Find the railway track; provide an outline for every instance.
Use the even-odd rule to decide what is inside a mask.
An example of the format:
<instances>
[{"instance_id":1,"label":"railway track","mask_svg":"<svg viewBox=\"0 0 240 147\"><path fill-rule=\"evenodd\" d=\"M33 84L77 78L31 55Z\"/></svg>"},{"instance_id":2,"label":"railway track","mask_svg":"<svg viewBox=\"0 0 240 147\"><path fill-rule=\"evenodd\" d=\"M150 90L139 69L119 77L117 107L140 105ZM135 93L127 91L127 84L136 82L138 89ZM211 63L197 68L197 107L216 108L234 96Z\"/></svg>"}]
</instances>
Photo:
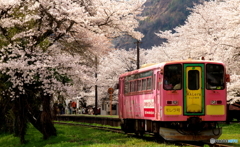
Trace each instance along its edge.
<instances>
[{"instance_id":1,"label":"railway track","mask_svg":"<svg viewBox=\"0 0 240 147\"><path fill-rule=\"evenodd\" d=\"M154 141L160 144L172 144L180 146L197 147L201 147L205 144L209 145L211 147L234 147L224 144L212 144L209 142L187 142L171 141L167 141L162 138L158 136L159 137L154 136L154 134L152 133L144 133L149 135L145 136L140 136L133 133L127 133L127 135L143 139L147 141ZM75 126L82 126L89 127L102 130L109 131L116 133L126 134L119 128L116 128L104 126L99 126L87 124L74 123L60 122L53 122L56 124L70 125Z\"/></svg>"},{"instance_id":2,"label":"railway track","mask_svg":"<svg viewBox=\"0 0 240 147\"><path fill-rule=\"evenodd\" d=\"M59 122L53 122L56 124L73 125L74 126L83 126L99 129L109 131L117 133L123 133L121 129L117 128L107 127L101 126L91 125L85 124L73 123Z\"/></svg>"}]
</instances>

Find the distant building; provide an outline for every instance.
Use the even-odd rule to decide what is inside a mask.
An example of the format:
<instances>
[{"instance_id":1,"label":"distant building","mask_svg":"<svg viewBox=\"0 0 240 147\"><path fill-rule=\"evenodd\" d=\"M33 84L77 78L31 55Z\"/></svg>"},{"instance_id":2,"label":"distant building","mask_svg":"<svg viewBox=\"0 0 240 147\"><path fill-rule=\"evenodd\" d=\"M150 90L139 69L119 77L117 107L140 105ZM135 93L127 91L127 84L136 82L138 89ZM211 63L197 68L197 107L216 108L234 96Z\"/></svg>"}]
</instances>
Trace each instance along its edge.
<instances>
[{"instance_id":1,"label":"distant building","mask_svg":"<svg viewBox=\"0 0 240 147\"><path fill-rule=\"evenodd\" d=\"M101 115L110 115L110 113L113 115L118 115L118 102L116 100L112 101L112 110L110 110L110 101L109 100L105 100L103 101L102 102L101 111Z\"/></svg>"}]
</instances>

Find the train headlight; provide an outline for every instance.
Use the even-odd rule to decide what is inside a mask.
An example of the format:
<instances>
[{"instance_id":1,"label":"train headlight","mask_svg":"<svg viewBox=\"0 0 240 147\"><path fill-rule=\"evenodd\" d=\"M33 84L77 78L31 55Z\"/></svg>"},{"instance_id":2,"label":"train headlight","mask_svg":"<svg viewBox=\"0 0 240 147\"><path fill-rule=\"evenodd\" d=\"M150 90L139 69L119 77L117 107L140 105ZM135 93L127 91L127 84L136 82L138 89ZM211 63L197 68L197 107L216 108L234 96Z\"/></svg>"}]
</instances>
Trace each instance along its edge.
<instances>
[{"instance_id":1,"label":"train headlight","mask_svg":"<svg viewBox=\"0 0 240 147\"><path fill-rule=\"evenodd\" d=\"M170 105L177 105L178 103L178 101L167 101L167 104Z\"/></svg>"},{"instance_id":2,"label":"train headlight","mask_svg":"<svg viewBox=\"0 0 240 147\"><path fill-rule=\"evenodd\" d=\"M212 100L211 103L212 105L217 104L222 104L222 101L220 100Z\"/></svg>"},{"instance_id":3,"label":"train headlight","mask_svg":"<svg viewBox=\"0 0 240 147\"><path fill-rule=\"evenodd\" d=\"M178 101L172 101L172 104L177 105L178 103Z\"/></svg>"},{"instance_id":4,"label":"train headlight","mask_svg":"<svg viewBox=\"0 0 240 147\"><path fill-rule=\"evenodd\" d=\"M211 103L212 104L217 104L217 101L216 100L212 100Z\"/></svg>"}]
</instances>

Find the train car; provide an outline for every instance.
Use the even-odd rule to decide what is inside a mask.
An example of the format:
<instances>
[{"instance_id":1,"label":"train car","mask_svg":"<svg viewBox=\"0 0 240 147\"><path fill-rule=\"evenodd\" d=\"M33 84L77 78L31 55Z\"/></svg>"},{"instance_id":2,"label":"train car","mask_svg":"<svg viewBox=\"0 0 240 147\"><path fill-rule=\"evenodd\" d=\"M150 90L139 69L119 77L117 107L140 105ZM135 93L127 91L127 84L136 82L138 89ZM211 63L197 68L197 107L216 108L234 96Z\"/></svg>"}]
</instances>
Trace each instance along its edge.
<instances>
[{"instance_id":1,"label":"train car","mask_svg":"<svg viewBox=\"0 0 240 147\"><path fill-rule=\"evenodd\" d=\"M229 76L226 72L225 65L221 62L202 60L185 60L181 61L175 61L159 63L147 67L121 74L119 78L119 91L118 95L119 107L119 116L121 120L121 129L127 133L135 133L138 135L142 135L147 132L162 136L165 140L200 141L209 141L209 139L213 138L217 139L222 133L221 129L218 125L218 122L226 121L226 82L230 81Z\"/></svg>"}]
</instances>

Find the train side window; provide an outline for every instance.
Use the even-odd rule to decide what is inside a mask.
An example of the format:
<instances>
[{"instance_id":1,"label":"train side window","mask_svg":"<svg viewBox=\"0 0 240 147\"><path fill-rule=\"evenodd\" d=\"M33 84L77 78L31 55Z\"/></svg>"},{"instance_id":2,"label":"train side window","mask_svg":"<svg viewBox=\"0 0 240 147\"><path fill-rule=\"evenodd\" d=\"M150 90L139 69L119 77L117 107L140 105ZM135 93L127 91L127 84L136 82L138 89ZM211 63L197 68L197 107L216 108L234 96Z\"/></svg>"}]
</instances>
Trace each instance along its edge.
<instances>
[{"instance_id":1,"label":"train side window","mask_svg":"<svg viewBox=\"0 0 240 147\"><path fill-rule=\"evenodd\" d=\"M134 91L138 91L138 88L137 81L138 80L134 81Z\"/></svg>"},{"instance_id":2,"label":"train side window","mask_svg":"<svg viewBox=\"0 0 240 147\"><path fill-rule=\"evenodd\" d=\"M152 78L147 78L147 90L151 90L152 88Z\"/></svg>"},{"instance_id":3,"label":"train side window","mask_svg":"<svg viewBox=\"0 0 240 147\"><path fill-rule=\"evenodd\" d=\"M188 73L188 89L193 90L198 90L200 85L199 80L199 75L200 75L198 70L189 70Z\"/></svg>"},{"instance_id":4,"label":"train side window","mask_svg":"<svg viewBox=\"0 0 240 147\"><path fill-rule=\"evenodd\" d=\"M129 90L130 90L129 84L131 83L127 81L125 81L124 88L125 95L126 94L130 92Z\"/></svg>"},{"instance_id":5,"label":"train side window","mask_svg":"<svg viewBox=\"0 0 240 147\"><path fill-rule=\"evenodd\" d=\"M156 75L154 73L153 80L152 84L153 83L152 85L154 90L155 90L155 83Z\"/></svg>"},{"instance_id":6,"label":"train side window","mask_svg":"<svg viewBox=\"0 0 240 147\"><path fill-rule=\"evenodd\" d=\"M138 86L138 91L141 91L142 89L142 80L138 80L138 84L137 82Z\"/></svg>"},{"instance_id":7,"label":"train side window","mask_svg":"<svg viewBox=\"0 0 240 147\"><path fill-rule=\"evenodd\" d=\"M134 81L131 81L130 84L130 92L134 92Z\"/></svg>"},{"instance_id":8,"label":"train side window","mask_svg":"<svg viewBox=\"0 0 240 147\"><path fill-rule=\"evenodd\" d=\"M142 79L142 90L146 90L147 80L146 79Z\"/></svg>"}]
</instances>

